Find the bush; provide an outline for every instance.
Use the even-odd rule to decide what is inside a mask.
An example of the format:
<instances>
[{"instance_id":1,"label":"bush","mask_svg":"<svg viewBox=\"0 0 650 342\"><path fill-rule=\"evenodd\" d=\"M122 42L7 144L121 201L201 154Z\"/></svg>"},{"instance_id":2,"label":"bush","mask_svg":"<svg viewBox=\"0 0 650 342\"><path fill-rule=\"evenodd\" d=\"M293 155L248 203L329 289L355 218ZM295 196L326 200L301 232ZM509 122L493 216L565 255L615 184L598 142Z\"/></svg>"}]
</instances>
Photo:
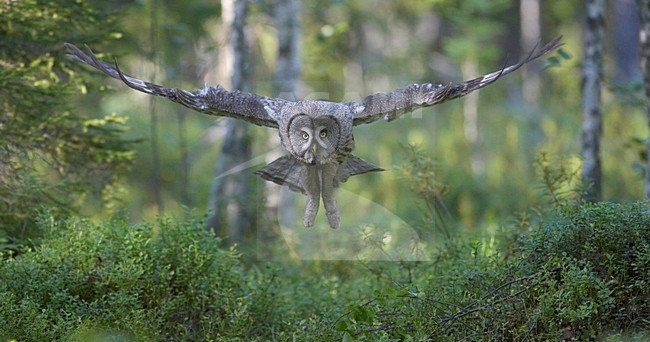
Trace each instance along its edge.
<instances>
[{"instance_id":1,"label":"bush","mask_svg":"<svg viewBox=\"0 0 650 342\"><path fill-rule=\"evenodd\" d=\"M221 249L219 240L204 230L202 222L194 220L182 221L162 219L156 224L131 225L119 218L97 226L86 220L75 219L62 223L52 221L48 224L40 223L49 234L43 245L12 260L5 261L0 269L0 339L43 340L77 339L86 340L104 336L137 340L204 340L235 336L250 340L273 326L272 288L270 281L260 277L253 277L243 270L234 251Z\"/></svg>"},{"instance_id":2,"label":"bush","mask_svg":"<svg viewBox=\"0 0 650 342\"><path fill-rule=\"evenodd\" d=\"M219 239L204 230L202 221L162 219L155 224L130 225L120 218L98 225L79 219L62 222L43 219L41 226L48 236L40 247L0 264L0 339L49 340L67 339L74 340L118 339L135 340L362 340L543 340L617 338L635 335L636 330L650 329L650 213L645 202L631 204L604 203L562 208L544 223L529 225L530 232L516 242L519 247L505 258L490 243L448 241L431 262L328 263L324 261L282 265L284 270L244 269L235 251L221 249Z\"/></svg>"},{"instance_id":3,"label":"bush","mask_svg":"<svg viewBox=\"0 0 650 342\"><path fill-rule=\"evenodd\" d=\"M481 243L462 245L452 243L436 258L436 264L418 265L405 281L391 280L394 285L378 290L365 302L352 306L332 324L348 338L385 338L442 340L558 340L567 339L590 340L615 332L650 328L650 212L646 202L627 205L611 203L588 204L580 207L564 207L547 223L531 228L532 232L518 242L521 246L518 252L505 259L495 252L486 252Z\"/></svg>"},{"instance_id":4,"label":"bush","mask_svg":"<svg viewBox=\"0 0 650 342\"><path fill-rule=\"evenodd\" d=\"M603 328L617 330L638 327L648 328L650 313L650 213L647 201L628 205L609 203L588 204L578 208L565 207L553 222L539 227L523 243L523 256L526 266L532 269L560 267L561 271L557 278L558 286L555 305L548 308L565 326L575 330L586 331L590 337L600 332Z\"/></svg>"}]
</instances>

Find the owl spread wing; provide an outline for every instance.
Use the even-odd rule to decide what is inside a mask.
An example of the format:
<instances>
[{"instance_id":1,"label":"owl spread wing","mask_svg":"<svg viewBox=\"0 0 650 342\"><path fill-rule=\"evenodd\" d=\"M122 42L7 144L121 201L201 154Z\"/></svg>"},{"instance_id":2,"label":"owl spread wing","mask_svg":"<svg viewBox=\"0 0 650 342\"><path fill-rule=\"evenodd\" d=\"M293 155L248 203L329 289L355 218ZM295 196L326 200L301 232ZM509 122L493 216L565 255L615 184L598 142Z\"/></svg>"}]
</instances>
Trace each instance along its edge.
<instances>
[{"instance_id":1,"label":"owl spread wing","mask_svg":"<svg viewBox=\"0 0 650 342\"><path fill-rule=\"evenodd\" d=\"M413 84L390 93L381 93L365 97L362 101L361 108L355 115L353 121L354 125L369 123L382 118L387 121L394 120L404 114L423 107L432 106L450 100L461 97L495 82L499 78L519 68L523 65L544 55L558 48L564 44L560 42L561 34L539 49L533 49L528 56L519 62L495 72L458 84L451 83L446 85L429 83L425 84Z\"/></svg>"},{"instance_id":2,"label":"owl spread wing","mask_svg":"<svg viewBox=\"0 0 650 342\"><path fill-rule=\"evenodd\" d=\"M64 43L70 53L69 56L93 67L116 79L120 80L128 86L143 93L162 97L194 110L211 115L230 117L240 119L259 125L277 128L278 124L276 119L270 116L264 107L279 107L286 101L280 99L263 97L254 94L237 91L228 91L220 86L214 87L206 86L193 92L177 88L167 88L129 76L121 71L116 64L112 65L101 60L86 46L87 54L72 44Z\"/></svg>"}]
</instances>

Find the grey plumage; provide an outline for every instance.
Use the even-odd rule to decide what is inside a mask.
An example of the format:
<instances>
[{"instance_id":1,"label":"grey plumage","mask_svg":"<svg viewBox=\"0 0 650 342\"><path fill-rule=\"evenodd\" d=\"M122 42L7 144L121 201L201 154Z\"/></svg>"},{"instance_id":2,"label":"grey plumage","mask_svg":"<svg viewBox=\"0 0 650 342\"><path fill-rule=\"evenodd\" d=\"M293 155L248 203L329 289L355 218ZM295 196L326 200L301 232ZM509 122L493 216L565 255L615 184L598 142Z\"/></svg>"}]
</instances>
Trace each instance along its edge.
<instances>
[{"instance_id":1,"label":"grey plumage","mask_svg":"<svg viewBox=\"0 0 650 342\"><path fill-rule=\"evenodd\" d=\"M287 186L290 190L304 194L307 194L301 183L300 177L307 165L290 155L285 155L275 160L254 173L266 180L280 185ZM349 155L340 174L336 178L336 182L345 182L351 176L377 171L384 171L384 170L360 158L353 155Z\"/></svg>"},{"instance_id":2,"label":"grey plumage","mask_svg":"<svg viewBox=\"0 0 650 342\"><path fill-rule=\"evenodd\" d=\"M116 79L120 80L128 86L141 92L166 98L189 108L206 114L231 117L244 120L262 126L278 128L277 120L269 116L264 109L265 106L272 107L279 107L288 101L259 96L254 94L237 91L230 92L219 86L214 87L206 86L191 92L177 88L168 88L138 79L121 72L117 65L112 65L98 59L86 45L87 54L83 52L72 44L64 43L69 52L68 56L93 67Z\"/></svg>"},{"instance_id":3,"label":"grey plumage","mask_svg":"<svg viewBox=\"0 0 650 342\"><path fill-rule=\"evenodd\" d=\"M360 103L352 102L340 103L325 101L290 101L237 91L230 92L219 86L213 87L206 86L193 92L175 88L168 88L135 78L124 73L115 65L99 60L87 46L85 53L72 44L64 44L70 52L69 56L93 67L141 92L166 98L187 107L206 114L236 118L262 126L277 128L286 155L272 162L256 172L263 178L304 194L308 197L303 222L305 226L312 226L322 198L329 224L333 228L338 227L340 222L339 212L336 200L336 189L352 175L383 170L351 154L354 147L353 126L382 119L390 121L418 108L431 106L460 97L488 85L525 64L560 47L560 35L539 49L533 49L528 56L518 63L489 74L458 84L413 84L389 93L380 93L365 97Z\"/></svg>"}]
</instances>

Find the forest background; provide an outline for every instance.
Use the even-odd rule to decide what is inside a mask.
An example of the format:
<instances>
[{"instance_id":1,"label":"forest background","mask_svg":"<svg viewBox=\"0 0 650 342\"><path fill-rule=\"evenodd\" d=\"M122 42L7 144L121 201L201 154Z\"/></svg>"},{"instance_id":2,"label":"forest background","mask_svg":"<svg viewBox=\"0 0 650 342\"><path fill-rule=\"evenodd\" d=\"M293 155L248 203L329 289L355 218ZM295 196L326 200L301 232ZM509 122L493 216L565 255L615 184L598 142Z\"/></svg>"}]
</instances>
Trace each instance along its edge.
<instances>
[{"instance_id":1,"label":"forest background","mask_svg":"<svg viewBox=\"0 0 650 342\"><path fill-rule=\"evenodd\" d=\"M250 90L262 95L344 101L423 82L458 82L495 70L524 56L537 44L563 33L565 45L561 52L503 79L470 97L419 111L389 124L360 125L355 131L356 154L388 170L381 173L354 177L342 186L351 205L341 220L361 229L369 245L382 228L367 218L372 215L417 235L428 261L453 241L470 244L485 257L504 252L499 243L526 233L522 219L569 198L579 203L586 184L580 185L583 44L587 3L583 1L500 0L496 1L336 1L302 1L295 15L299 20L299 80L293 93L279 93L275 79L276 59L282 52L273 10L281 1L250 1L243 31L249 51ZM279 146L274 131L252 126L246 134L251 143L251 167L221 176L214 171L230 123L139 94L66 57L63 42L87 44L105 60L116 58L127 73L160 84L192 90L205 84L230 86L232 69L223 51L230 42L223 14L227 3L200 0L96 1L79 0L66 5L39 1L8 1L1 4L0 35L4 117L0 125L2 146L0 248L8 261L50 239L43 216L54 221L75 215L100 225L118 216L125 226L155 221L160 215L188 219L209 214L213 179L251 172L263 165ZM639 13L634 0L603 1L606 27L602 96L602 199L613 203L644 199L645 147L648 129L639 58ZM221 225L216 230L226 241L236 242L247 267L259 267L261 260L277 260L283 265L276 273L287 277L332 266L332 273L352 278L357 266L326 263L304 264L301 259L328 260L317 256L339 240L310 242L317 247L307 257L295 247L303 241L288 233L275 212L269 213L265 199L274 192L258 177L247 179L248 195L243 201L252 219L236 241L227 240L233 233ZM345 337L369 332L382 325L355 326L375 317L364 304L351 308L362 315L343 324L347 305L328 323ZM344 254L333 259L354 260L363 254ZM375 331L403 334L387 325ZM559 330L578 326L559 322ZM379 245L384 244L387 233L382 231ZM378 259L398 261L392 254ZM300 213L302 197L295 200Z\"/></svg>"}]
</instances>

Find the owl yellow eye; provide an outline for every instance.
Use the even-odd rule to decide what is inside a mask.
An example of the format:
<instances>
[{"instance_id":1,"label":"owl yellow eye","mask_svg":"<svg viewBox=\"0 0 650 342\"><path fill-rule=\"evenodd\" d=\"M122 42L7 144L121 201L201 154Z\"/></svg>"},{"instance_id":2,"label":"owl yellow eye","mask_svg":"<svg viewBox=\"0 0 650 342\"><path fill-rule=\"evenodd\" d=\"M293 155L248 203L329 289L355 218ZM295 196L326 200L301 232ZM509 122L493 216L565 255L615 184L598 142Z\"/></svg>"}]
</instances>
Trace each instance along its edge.
<instances>
[{"instance_id":1,"label":"owl yellow eye","mask_svg":"<svg viewBox=\"0 0 650 342\"><path fill-rule=\"evenodd\" d=\"M302 137L304 140L308 140L309 139L309 135L305 132L302 133Z\"/></svg>"},{"instance_id":2,"label":"owl yellow eye","mask_svg":"<svg viewBox=\"0 0 650 342\"><path fill-rule=\"evenodd\" d=\"M321 134L319 134L321 138L323 138L327 137L327 131L328 130L324 129L319 133Z\"/></svg>"}]
</instances>

